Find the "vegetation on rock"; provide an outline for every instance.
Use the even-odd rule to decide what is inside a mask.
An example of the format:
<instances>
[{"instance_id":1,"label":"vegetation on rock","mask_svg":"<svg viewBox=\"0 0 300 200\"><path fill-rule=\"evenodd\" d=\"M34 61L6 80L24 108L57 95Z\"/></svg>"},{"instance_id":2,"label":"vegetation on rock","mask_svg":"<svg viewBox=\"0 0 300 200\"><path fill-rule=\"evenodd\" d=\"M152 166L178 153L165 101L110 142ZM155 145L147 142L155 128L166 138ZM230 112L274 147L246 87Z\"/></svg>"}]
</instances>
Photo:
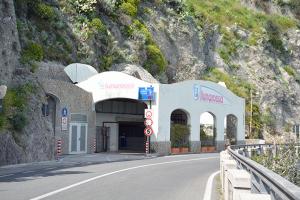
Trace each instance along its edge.
<instances>
[{"instance_id":1,"label":"vegetation on rock","mask_svg":"<svg viewBox=\"0 0 300 200\"><path fill-rule=\"evenodd\" d=\"M35 89L35 86L31 84L28 83L21 86L14 88L12 88L8 89L7 93L3 100L4 113L0 113L0 129L4 129L4 128L13 130L19 132L21 132L28 122L27 118L25 114L28 105L28 101L30 97L30 94L34 93Z\"/></svg>"},{"instance_id":2,"label":"vegetation on rock","mask_svg":"<svg viewBox=\"0 0 300 200\"><path fill-rule=\"evenodd\" d=\"M298 186L300 186L300 170L298 167L297 169L297 164L300 158L300 153L296 148L295 144L291 144L287 145L280 145L276 147L276 153L274 154L273 155L272 151L268 151L267 153L258 155L253 152L254 154L255 155L250 158L257 162L268 168Z\"/></svg>"}]
</instances>

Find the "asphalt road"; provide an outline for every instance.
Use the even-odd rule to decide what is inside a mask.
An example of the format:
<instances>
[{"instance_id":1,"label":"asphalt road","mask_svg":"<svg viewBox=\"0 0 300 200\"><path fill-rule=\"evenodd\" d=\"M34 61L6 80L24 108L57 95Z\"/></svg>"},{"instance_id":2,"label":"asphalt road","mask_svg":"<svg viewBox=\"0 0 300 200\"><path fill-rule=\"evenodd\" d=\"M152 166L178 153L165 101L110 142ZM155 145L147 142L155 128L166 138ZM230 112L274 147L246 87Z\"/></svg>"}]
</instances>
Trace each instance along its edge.
<instances>
[{"instance_id":1,"label":"asphalt road","mask_svg":"<svg viewBox=\"0 0 300 200\"><path fill-rule=\"evenodd\" d=\"M143 160L117 162L101 164L64 167L63 169L56 168L44 170L20 172L10 176L0 176L0 200L46 199L65 200L109 200L154 200L191 200L202 199L208 177L213 173L219 170L219 154L192 154L190 155L161 157Z\"/></svg>"}]
</instances>

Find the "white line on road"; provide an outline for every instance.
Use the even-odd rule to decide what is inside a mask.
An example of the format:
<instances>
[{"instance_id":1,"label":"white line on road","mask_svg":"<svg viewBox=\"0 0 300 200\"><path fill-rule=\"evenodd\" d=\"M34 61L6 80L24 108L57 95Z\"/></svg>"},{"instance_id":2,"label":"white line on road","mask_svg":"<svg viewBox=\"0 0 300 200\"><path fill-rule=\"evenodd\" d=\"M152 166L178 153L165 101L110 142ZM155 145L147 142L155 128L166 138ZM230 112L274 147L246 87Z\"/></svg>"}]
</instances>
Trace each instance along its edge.
<instances>
[{"instance_id":1,"label":"white line on road","mask_svg":"<svg viewBox=\"0 0 300 200\"><path fill-rule=\"evenodd\" d=\"M0 178L5 177L12 176L16 174L8 174L6 175L1 175Z\"/></svg>"},{"instance_id":2,"label":"white line on road","mask_svg":"<svg viewBox=\"0 0 300 200\"><path fill-rule=\"evenodd\" d=\"M203 200L211 200L211 196L213 187L213 181L214 177L221 171L216 171L218 172L213 172L215 173L211 174L207 182L204 194Z\"/></svg>"},{"instance_id":3,"label":"white line on road","mask_svg":"<svg viewBox=\"0 0 300 200\"><path fill-rule=\"evenodd\" d=\"M53 195L70 189L78 186L95 180L98 179L111 175L127 171L135 169L148 167L160 165L177 163L184 162L196 161L200 160L211 159L220 158L218 157L210 157L208 158L200 158L184 160L171 161L158 163L143 165L138 166L134 167L127 168L120 170L115 171L101 175L85 180L71 185L65 187L51 192L45 194L31 199L29 200L39 200Z\"/></svg>"}]
</instances>

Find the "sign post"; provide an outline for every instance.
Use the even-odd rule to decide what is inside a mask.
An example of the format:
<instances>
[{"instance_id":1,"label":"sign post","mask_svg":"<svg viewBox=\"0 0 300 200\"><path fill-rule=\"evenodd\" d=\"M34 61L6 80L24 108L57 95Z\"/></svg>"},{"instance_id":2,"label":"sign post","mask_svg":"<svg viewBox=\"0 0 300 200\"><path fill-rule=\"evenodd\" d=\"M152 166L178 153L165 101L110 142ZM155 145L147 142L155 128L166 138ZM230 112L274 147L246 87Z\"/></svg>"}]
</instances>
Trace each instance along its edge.
<instances>
[{"instance_id":1,"label":"sign post","mask_svg":"<svg viewBox=\"0 0 300 200\"><path fill-rule=\"evenodd\" d=\"M62 110L61 115L62 113L61 121L62 119L61 123L61 127L62 131L67 131L68 129L68 112L67 108L64 107Z\"/></svg>"},{"instance_id":2,"label":"sign post","mask_svg":"<svg viewBox=\"0 0 300 200\"><path fill-rule=\"evenodd\" d=\"M146 141L145 148L146 155L147 157L150 152L150 137L153 133L153 130L151 126L153 125L153 121L152 119L153 113L152 109L145 109L145 119L144 123L146 127L144 130L144 133L146 137Z\"/></svg>"},{"instance_id":3,"label":"sign post","mask_svg":"<svg viewBox=\"0 0 300 200\"><path fill-rule=\"evenodd\" d=\"M146 153L147 156L150 152L150 137L153 133L152 125L153 123L152 119L153 111L151 108L152 106L152 100L156 99L155 98L154 88L151 84L150 87L140 87L138 93L138 99L144 101L149 101L149 109L145 109L145 113L144 118L145 116L145 121L144 123L146 127L144 131L144 133L146 137L146 142L145 146L146 150L145 149Z\"/></svg>"}]
</instances>

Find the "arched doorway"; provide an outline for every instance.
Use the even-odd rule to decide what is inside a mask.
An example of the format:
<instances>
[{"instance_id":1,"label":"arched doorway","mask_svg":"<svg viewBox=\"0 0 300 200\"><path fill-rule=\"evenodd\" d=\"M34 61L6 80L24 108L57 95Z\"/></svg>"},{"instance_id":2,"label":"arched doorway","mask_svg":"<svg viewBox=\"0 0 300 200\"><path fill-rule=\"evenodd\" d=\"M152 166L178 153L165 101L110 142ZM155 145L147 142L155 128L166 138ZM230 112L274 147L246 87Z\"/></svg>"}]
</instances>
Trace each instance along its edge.
<instances>
[{"instance_id":1,"label":"arched doorway","mask_svg":"<svg viewBox=\"0 0 300 200\"><path fill-rule=\"evenodd\" d=\"M170 120L171 122L170 127L170 131L171 147L174 148L181 148L182 153L183 152L187 152L189 148L190 127L189 122L190 124L189 114L185 111L181 109L176 109L178 110L174 110L171 114ZM175 153L179 153L177 152L172 152ZM177 150L176 150L174 151L179 151Z\"/></svg>"},{"instance_id":2,"label":"arched doorway","mask_svg":"<svg viewBox=\"0 0 300 200\"><path fill-rule=\"evenodd\" d=\"M203 152L209 152L217 150L215 149L216 127L216 119L215 115L210 112L205 112L200 115L200 134L201 148Z\"/></svg>"},{"instance_id":3,"label":"arched doorway","mask_svg":"<svg viewBox=\"0 0 300 200\"><path fill-rule=\"evenodd\" d=\"M235 115L231 114L230 114L226 116L225 121L226 122L225 127L226 127L225 131L226 145L233 145L237 144L237 127L238 119Z\"/></svg>"},{"instance_id":4,"label":"arched doorway","mask_svg":"<svg viewBox=\"0 0 300 200\"><path fill-rule=\"evenodd\" d=\"M55 130L56 125L56 120L57 108L59 103L59 99L55 96L51 94L46 94L45 99L46 97L46 103L43 103L41 108L42 114L43 117L47 118L47 119L51 125L52 129L53 127L53 133L55 137L56 129Z\"/></svg>"},{"instance_id":5,"label":"arched doorway","mask_svg":"<svg viewBox=\"0 0 300 200\"><path fill-rule=\"evenodd\" d=\"M110 99L99 102L95 105L96 114L97 134L96 133L97 152L106 151L117 151L140 152L144 152L145 137L144 134L144 109L148 107L146 104L140 101L132 99L120 98Z\"/></svg>"}]
</instances>

